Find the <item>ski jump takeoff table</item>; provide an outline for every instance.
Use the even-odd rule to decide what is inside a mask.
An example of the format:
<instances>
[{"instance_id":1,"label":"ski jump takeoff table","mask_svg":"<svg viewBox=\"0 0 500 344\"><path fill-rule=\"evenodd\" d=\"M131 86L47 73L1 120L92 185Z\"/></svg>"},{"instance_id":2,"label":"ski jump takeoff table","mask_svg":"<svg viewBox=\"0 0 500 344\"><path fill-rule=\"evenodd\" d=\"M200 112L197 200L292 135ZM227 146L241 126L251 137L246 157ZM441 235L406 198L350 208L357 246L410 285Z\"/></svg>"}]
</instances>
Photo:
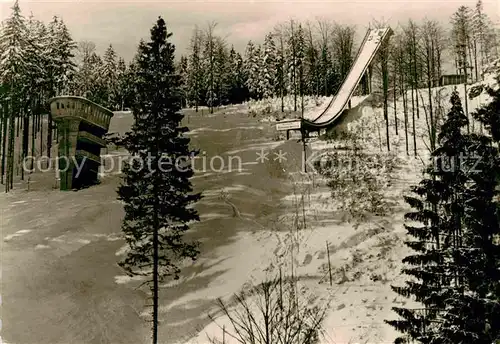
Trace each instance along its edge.
<instances>
[{"instance_id":1,"label":"ski jump takeoff table","mask_svg":"<svg viewBox=\"0 0 500 344\"><path fill-rule=\"evenodd\" d=\"M320 129L332 126L345 110L362 78L368 70L369 85L371 85L371 79L370 66L374 58L384 42L391 36L392 32L390 27L385 28L368 30L363 40L352 66L336 96L332 98L329 103L323 111L304 114L304 118L292 120L282 121L275 126L278 131L302 130L307 132L312 131L319 131ZM370 88L368 92L372 92Z\"/></svg>"}]
</instances>

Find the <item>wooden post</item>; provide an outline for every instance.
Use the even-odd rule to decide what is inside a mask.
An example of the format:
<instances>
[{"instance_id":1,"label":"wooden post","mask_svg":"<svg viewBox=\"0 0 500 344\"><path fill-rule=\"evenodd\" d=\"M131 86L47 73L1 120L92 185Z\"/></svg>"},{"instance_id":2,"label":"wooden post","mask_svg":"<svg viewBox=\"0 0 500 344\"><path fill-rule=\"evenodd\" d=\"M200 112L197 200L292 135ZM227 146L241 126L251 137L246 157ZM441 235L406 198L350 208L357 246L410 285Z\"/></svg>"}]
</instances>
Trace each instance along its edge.
<instances>
[{"instance_id":1,"label":"wooden post","mask_svg":"<svg viewBox=\"0 0 500 344\"><path fill-rule=\"evenodd\" d=\"M283 310L283 296L282 279L282 269L280 265L279 272L279 283L280 289L279 306L282 313Z\"/></svg>"},{"instance_id":2,"label":"wooden post","mask_svg":"<svg viewBox=\"0 0 500 344\"><path fill-rule=\"evenodd\" d=\"M304 172L307 173L307 158L306 143L305 138L306 140L306 134L305 129L301 128L302 139L303 143L303 153L304 159L303 157L304 168Z\"/></svg>"},{"instance_id":3,"label":"wooden post","mask_svg":"<svg viewBox=\"0 0 500 344\"><path fill-rule=\"evenodd\" d=\"M329 246L328 241L326 241L327 255L328 259L328 263L329 277L330 286L332 286L332 281L331 264L330 259Z\"/></svg>"},{"instance_id":4,"label":"wooden post","mask_svg":"<svg viewBox=\"0 0 500 344\"><path fill-rule=\"evenodd\" d=\"M371 64L368 68L368 91L370 95L372 91L372 69Z\"/></svg>"}]
</instances>

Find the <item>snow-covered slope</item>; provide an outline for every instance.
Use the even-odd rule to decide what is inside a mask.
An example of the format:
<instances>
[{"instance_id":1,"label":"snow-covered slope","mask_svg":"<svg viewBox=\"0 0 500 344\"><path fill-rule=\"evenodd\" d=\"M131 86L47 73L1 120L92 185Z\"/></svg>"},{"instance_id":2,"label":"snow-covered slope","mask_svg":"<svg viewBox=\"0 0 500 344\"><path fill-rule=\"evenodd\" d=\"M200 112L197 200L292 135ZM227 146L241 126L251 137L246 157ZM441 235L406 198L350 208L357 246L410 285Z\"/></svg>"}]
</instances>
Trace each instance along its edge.
<instances>
[{"instance_id":1,"label":"snow-covered slope","mask_svg":"<svg viewBox=\"0 0 500 344\"><path fill-rule=\"evenodd\" d=\"M298 276L302 298L311 299L311 304L327 305L329 312L324 324L320 342L324 344L383 343L392 343L398 334L388 325L384 324L384 319L395 319L395 314L390 308L395 306L410 305L409 301L400 297L391 290L391 285L401 285L405 278L400 274L402 267L401 261L409 252L404 243L406 233L403 224L403 215L409 209L401 199L411 185L419 181L430 153L429 148L427 120L429 113L428 90L422 89L415 95L419 97L418 119L415 112L415 141L412 132L413 120L411 109L408 115L405 135L405 118L402 98L390 103L389 113L391 153L386 153L385 124L381 108L365 107L361 118L349 124L349 130L355 133L367 153L384 155L397 161L397 172L384 192L384 197L394 201L390 213L384 216L373 216L358 224L345 222L339 214L338 205L332 200L330 190L319 176L291 173L295 192L284 198L282 202L290 207L290 215L299 204L299 214L307 219L307 228L299 231L280 232L266 231L259 233L258 238L248 239L244 257L252 256L256 266L248 281L257 284L279 267L284 271L291 271L293 263L294 276ZM220 316L189 341L190 344L207 344L207 336L222 339L222 327L226 332L225 343L238 343L231 335L235 332L228 317ZM451 105L449 99L452 91L457 88L464 106L466 101L463 85L434 88L431 92L434 106L434 114L444 118ZM473 99L467 99L468 114L491 100L484 91L483 92ZM308 146L319 155L337 147L338 143L315 141ZM495 87L495 68L485 76L485 84ZM225 296L228 300L234 290L234 285L228 283ZM472 120L471 130L481 131L480 125ZM282 218L282 222L293 222L293 215ZM332 275L332 286L328 266L330 260ZM222 286L217 287L217 295L221 295ZM408 137L408 156L406 148L406 137ZM259 245L251 248L255 239ZM395 121L399 130L396 135ZM407 96L411 100L411 91Z\"/></svg>"}]
</instances>

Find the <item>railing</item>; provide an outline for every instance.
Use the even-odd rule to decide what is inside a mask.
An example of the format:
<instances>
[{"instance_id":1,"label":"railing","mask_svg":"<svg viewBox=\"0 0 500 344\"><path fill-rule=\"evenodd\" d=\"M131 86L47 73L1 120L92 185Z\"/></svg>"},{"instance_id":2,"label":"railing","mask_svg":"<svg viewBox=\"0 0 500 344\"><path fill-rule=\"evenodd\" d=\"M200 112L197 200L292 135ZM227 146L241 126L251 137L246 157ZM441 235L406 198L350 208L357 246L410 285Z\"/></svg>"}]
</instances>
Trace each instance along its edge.
<instances>
[{"instance_id":1,"label":"railing","mask_svg":"<svg viewBox=\"0 0 500 344\"><path fill-rule=\"evenodd\" d=\"M88 132L84 131L79 131L78 136L79 139L85 139L92 142L97 144L101 146L102 147L106 147L107 145L107 144L105 140L94 135Z\"/></svg>"},{"instance_id":2,"label":"railing","mask_svg":"<svg viewBox=\"0 0 500 344\"><path fill-rule=\"evenodd\" d=\"M56 121L60 119L70 117L79 118L91 124L102 128L108 130L111 118L113 116L113 112L108 109L97 104L85 98L76 96L60 96L49 99L52 117Z\"/></svg>"},{"instance_id":3,"label":"railing","mask_svg":"<svg viewBox=\"0 0 500 344\"><path fill-rule=\"evenodd\" d=\"M100 164L101 162L101 161L99 157L91 153L84 150L76 150L75 155L78 156L85 157L96 162Z\"/></svg>"}]
</instances>

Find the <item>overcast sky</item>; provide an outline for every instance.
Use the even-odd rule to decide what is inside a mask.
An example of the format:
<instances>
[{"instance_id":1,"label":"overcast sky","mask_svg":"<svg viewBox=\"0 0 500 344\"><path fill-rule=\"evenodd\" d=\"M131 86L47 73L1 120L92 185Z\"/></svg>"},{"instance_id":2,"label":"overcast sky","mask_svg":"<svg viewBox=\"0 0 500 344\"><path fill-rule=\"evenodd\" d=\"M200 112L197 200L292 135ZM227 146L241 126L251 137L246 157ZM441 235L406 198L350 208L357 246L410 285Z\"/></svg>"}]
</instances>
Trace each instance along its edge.
<instances>
[{"instance_id":1,"label":"overcast sky","mask_svg":"<svg viewBox=\"0 0 500 344\"><path fill-rule=\"evenodd\" d=\"M328 0L296 1L250 1L238 0L232 1L194 0L172 1L94 1L82 0L48 1L36 0L26 1L20 0L21 10L27 18L31 12L38 19L48 22L55 15L63 18L76 41L87 40L95 42L100 53L111 43L118 54L127 60L131 59L141 38L147 38L151 27L159 15L165 19L169 30L173 32L172 42L176 45L178 54L185 53L194 26L206 27L207 23L211 21L217 22L217 33L224 36L238 50L242 51L249 39L261 42L265 34L279 22L292 18L303 21L320 17L342 23L356 25L359 36L363 35L371 19L388 21L393 27L409 18L419 20L425 17L439 20L447 26L451 15L460 5L474 6L475 0L456 1L452 0L430 1L420 0L405 1L397 0L375 1L366 0L362 1L345 0L341 1ZM500 14L500 0L483 0L485 11L497 22ZM0 0L0 16L2 20L9 15L13 0Z\"/></svg>"}]
</instances>

